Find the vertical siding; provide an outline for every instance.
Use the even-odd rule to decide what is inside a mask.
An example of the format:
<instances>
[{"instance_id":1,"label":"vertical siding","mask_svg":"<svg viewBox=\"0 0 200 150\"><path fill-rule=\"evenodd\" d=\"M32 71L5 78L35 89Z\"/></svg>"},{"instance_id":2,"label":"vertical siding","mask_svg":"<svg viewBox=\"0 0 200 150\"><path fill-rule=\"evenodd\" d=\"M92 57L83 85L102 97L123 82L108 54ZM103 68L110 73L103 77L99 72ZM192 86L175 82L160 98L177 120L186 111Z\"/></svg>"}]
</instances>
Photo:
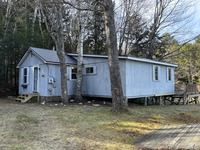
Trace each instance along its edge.
<instances>
[{"instance_id":1,"label":"vertical siding","mask_svg":"<svg viewBox=\"0 0 200 150\"><path fill-rule=\"evenodd\" d=\"M48 75L47 84L47 88L45 89L47 93L48 94L44 96L60 96L61 94L61 86L60 88L61 82L60 73L60 69L59 65L47 65L48 69ZM49 83L49 78L53 78L53 83Z\"/></svg>"},{"instance_id":2,"label":"vertical siding","mask_svg":"<svg viewBox=\"0 0 200 150\"><path fill-rule=\"evenodd\" d=\"M40 70L39 68L39 84L38 82L39 86L38 93L42 96L43 96L47 95L47 91L46 88L47 90L48 76L48 68L46 64L43 64L39 65Z\"/></svg>"},{"instance_id":3,"label":"vertical siding","mask_svg":"<svg viewBox=\"0 0 200 150\"><path fill-rule=\"evenodd\" d=\"M110 76L108 63L108 59L104 58L84 58L83 62L84 64L84 69L88 66L95 66L96 68L96 74L90 75L83 75L83 79L82 94L87 96L102 97L111 97L111 91ZM120 69L122 80L122 84L124 92L125 94L126 78L126 65L125 60L121 60L120 63ZM82 71L85 72L85 70Z\"/></svg>"},{"instance_id":4,"label":"vertical siding","mask_svg":"<svg viewBox=\"0 0 200 150\"><path fill-rule=\"evenodd\" d=\"M36 56L30 53L21 65L20 68L23 67L29 67L39 64L44 64L43 61L42 61Z\"/></svg>"},{"instance_id":5,"label":"vertical siding","mask_svg":"<svg viewBox=\"0 0 200 150\"><path fill-rule=\"evenodd\" d=\"M83 76L82 94L88 96L93 96L110 97L111 95L110 83L109 72L109 68L107 59L102 59L96 58L98 59L92 58L84 58L83 61L84 65L83 70L83 72L85 72L85 68L88 66L92 66L96 67L96 74L86 75L85 73Z\"/></svg>"},{"instance_id":6,"label":"vertical siding","mask_svg":"<svg viewBox=\"0 0 200 150\"><path fill-rule=\"evenodd\" d=\"M47 88L46 88L42 90L46 90L45 91L43 96L61 96L61 81L60 66L58 65L47 65L47 71L48 69L47 74L48 72L47 77ZM70 66L67 67L67 72L68 82L67 80L68 88L68 95L74 95L75 93L76 80L70 80L69 75L70 77L71 71ZM49 78L53 78L54 79L53 83L49 83Z\"/></svg>"},{"instance_id":7,"label":"vertical siding","mask_svg":"<svg viewBox=\"0 0 200 150\"><path fill-rule=\"evenodd\" d=\"M138 97L148 96L152 96L156 94L166 94L173 93L174 91L174 70L172 67L172 81L170 82L167 81L167 68L166 66L158 65L156 65L160 67L159 80L160 81L153 81L153 64L148 63L144 63L135 61L131 61L127 60L127 69L126 77L127 75L126 86L126 93L127 97L131 98Z\"/></svg>"},{"instance_id":8,"label":"vertical siding","mask_svg":"<svg viewBox=\"0 0 200 150\"><path fill-rule=\"evenodd\" d=\"M38 84L39 84L38 88L38 92L40 95L41 96L60 96L61 94L61 85L60 66L58 65L49 65L45 64L37 57L33 55L29 54L25 60L21 65L19 69L19 94L29 94L33 93L33 89L34 73L34 67L39 67L39 80ZM24 67L28 67L29 69L29 76L28 74L29 80L28 86L27 88L23 88L21 87L23 75L23 69ZM68 83L68 95L73 95L75 94L75 90L76 80L70 80L70 78L67 79L69 79L67 83ZM69 77L71 73L71 70L69 66L67 68L67 76ZM49 78L52 77L54 78L54 82L50 84L49 82Z\"/></svg>"},{"instance_id":9,"label":"vertical siding","mask_svg":"<svg viewBox=\"0 0 200 150\"><path fill-rule=\"evenodd\" d=\"M33 76L34 78L33 73L34 73L33 68L36 65L43 64L43 62L34 55L33 54L29 54L25 60L21 65L19 69L19 94L29 94L33 93ZM23 68L25 67L29 68L29 72L28 77L29 82L27 88L22 88L21 86L23 82L22 83L23 73Z\"/></svg>"},{"instance_id":10,"label":"vertical siding","mask_svg":"<svg viewBox=\"0 0 200 150\"><path fill-rule=\"evenodd\" d=\"M165 94L174 92L174 70L172 67L172 81L170 82L167 81L167 67L160 65L160 74L159 81L153 81L153 64L142 62L127 60L120 59L120 70L124 95L125 97L132 98L139 97L152 96L156 94ZM42 96L61 96L61 89L60 84L61 86L60 65L48 65L43 63L40 59L33 55L29 54L25 60L20 67L19 72L19 94L28 94L33 93L33 84L34 70L34 66L39 66L39 94ZM106 97L111 97L111 90L109 69L108 62L108 58L98 58L84 57L83 61L84 65L83 70L83 74L85 71L85 67L90 66L95 66L97 73L88 75L86 74L83 75L82 94L87 96ZM67 67L68 85L68 95L74 95L75 93L76 80L70 80L71 72L71 67L69 66ZM27 88L21 88L23 74L21 69L24 67L29 67L29 83ZM54 82L49 84L49 78L54 78Z\"/></svg>"}]
</instances>

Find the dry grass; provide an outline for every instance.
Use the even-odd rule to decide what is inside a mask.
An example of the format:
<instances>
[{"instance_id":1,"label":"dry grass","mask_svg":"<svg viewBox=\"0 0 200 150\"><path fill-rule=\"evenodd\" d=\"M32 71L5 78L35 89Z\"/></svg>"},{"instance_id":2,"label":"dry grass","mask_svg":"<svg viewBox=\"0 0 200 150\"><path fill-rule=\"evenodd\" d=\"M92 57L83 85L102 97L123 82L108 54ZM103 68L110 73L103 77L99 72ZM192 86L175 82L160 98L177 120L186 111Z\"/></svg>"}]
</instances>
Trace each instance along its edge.
<instances>
[{"instance_id":1,"label":"dry grass","mask_svg":"<svg viewBox=\"0 0 200 150\"><path fill-rule=\"evenodd\" d=\"M7 150L46 150L57 149L61 150L104 149L135 149L133 142L162 125L172 124L193 123L200 123L199 110L200 106L191 105L187 106L147 106L149 107L140 106L130 107L128 113L111 114L109 107L96 107L81 105L82 106L74 105L63 107L50 107L50 105L30 104L31 103L24 104L18 103L5 99L0 99L0 149Z\"/></svg>"}]
</instances>

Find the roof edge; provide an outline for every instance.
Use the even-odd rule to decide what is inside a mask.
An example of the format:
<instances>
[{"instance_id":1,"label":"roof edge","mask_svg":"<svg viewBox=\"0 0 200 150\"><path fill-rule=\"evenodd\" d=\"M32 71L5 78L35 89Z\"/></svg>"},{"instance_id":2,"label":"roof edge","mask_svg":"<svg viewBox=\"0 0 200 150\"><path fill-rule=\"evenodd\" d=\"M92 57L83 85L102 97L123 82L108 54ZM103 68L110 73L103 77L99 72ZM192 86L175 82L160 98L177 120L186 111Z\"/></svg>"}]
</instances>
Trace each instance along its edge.
<instances>
[{"instance_id":1,"label":"roof edge","mask_svg":"<svg viewBox=\"0 0 200 150\"><path fill-rule=\"evenodd\" d=\"M29 47L28 49L19 62L16 67L16 68L20 68L20 67L25 60L31 52L39 59L43 62L45 63L43 64L52 64L57 65L61 63L59 62L54 62L45 60L45 58L44 58L37 53L34 49L34 47ZM75 65L77 64L71 63L67 63L66 64L71 65ZM68 55L68 57L70 57L74 59L76 58L71 57L73 56ZM49 49L44 49L47 50ZM67 54L66 55L67 57Z\"/></svg>"},{"instance_id":2,"label":"roof edge","mask_svg":"<svg viewBox=\"0 0 200 150\"><path fill-rule=\"evenodd\" d=\"M30 48L29 48L32 53L33 51L33 54L37 56L39 58L45 63L47 63L47 61L36 52L34 50L31 46Z\"/></svg>"},{"instance_id":3,"label":"roof edge","mask_svg":"<svg viewBox=\"0 0 200 150\"><path fill-rule=\"evenodd\" d=\"M17 65L17 66L15 67L20 68L21 65L25 60L30 53L33 52L34 54L35 55L45 63L47 63L44 59L37 54L32 48L33 47L29 47L28 49L20 61Z\"/></svg>"},{"instance_id":4,"label":"roof edge","mask_svg":"<svg viewBox=\"0 0 200 150\"><path fill-rule=\"evenodd\" d=\"M140 58L129 56L118 56L120 60L121 59L132 60L137 61L149 63L162 65L167 66L174 67L178 67L178 65L166 62L158 61L145 58ZM100 58L108 58L108 56L104 55L97 55L83 54L83 57L87 57ZM78 54L68 53L67 54L67 55L74 56L78 56Z\"/></svg>"}]
</instances>

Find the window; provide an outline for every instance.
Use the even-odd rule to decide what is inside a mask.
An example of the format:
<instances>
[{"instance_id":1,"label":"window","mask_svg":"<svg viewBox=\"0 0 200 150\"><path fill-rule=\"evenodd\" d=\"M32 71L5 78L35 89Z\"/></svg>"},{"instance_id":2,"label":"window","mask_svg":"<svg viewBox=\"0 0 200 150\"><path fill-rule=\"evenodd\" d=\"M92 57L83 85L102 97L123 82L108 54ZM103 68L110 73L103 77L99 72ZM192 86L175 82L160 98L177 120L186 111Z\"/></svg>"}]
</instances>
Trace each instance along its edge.
<instances>
[{"instance_id":1,"label":"window","mask_svg":"<svg viewBox=\"0 0 200 150\"><path fill-rule=\"evenodd\" d=\"M155 69L155 80L158 80L158 66L156 66Z\"/></svg>"},{"instance_id":2,"label":"window","mask_svg":"<svg viewBox=\"0 0 200 150\"><path fill-rule=\"evenodd\" d=\"M96 65L86 65L84 69L84 75L95 75L96 73Z\"/></svg>"},{"instance_id":3,"label":"window","mask_svg":"<svg viewBox=\"0 0 200 150\"><path fill-rule=\"evenodd\" d=\"M86 70L86 74L93 74L94 72L94 68L92 67L87 67Z\"/></svg>"},{"instance_id":4,"label":"window","mask_svg":"<svg viewBox=\"0 0 200 150\"><path fill-rule=\"evenodd\" d=\"M77 68L75 67L71 67L71 79L77 79Z\"/></svg>"},{"instance_id":5,"label":"window","mask_svg":"<svg viewBox=\"0 0 200 150\"><path fill-rule=\"evenodd\" d=\"M171 68L167 68L167 81L171 81L172 79L172 69Z\"/></svg>"},{"instance_id":6,"label":"window","mask_svg":"<svg viewBox=\"0 0 200 150\"><path fill-rule=\"evenodd\" d=\"M159 77L160 67L158 66L153 66L153 80L155 81L159 81Z\"/></svg>"},{"instance_id":7,"label":"window","mask_svg":"<svg viewBox=\"0 0 200 150\"><path fill-rule=\"evenodd\" d=\"M28 68L23 68L23 80L22 78L23 84L28 84L28 78L29 72Z\"/></svg>"}]
</instances>

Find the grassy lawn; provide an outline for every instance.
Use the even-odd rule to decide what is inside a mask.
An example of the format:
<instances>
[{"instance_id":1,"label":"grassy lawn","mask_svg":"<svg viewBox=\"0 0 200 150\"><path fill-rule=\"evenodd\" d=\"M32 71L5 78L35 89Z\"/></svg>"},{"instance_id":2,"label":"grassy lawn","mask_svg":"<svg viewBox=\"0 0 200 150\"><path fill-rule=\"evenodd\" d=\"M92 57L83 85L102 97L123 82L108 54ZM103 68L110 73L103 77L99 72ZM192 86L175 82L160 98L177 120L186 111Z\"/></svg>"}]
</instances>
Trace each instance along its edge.
<instances>
[{"instance_id":1,"label":"grassy lawn","mask_svg":"<svg viewBox=\"0 0 200 150\"><path fill-rule=\"evenodd\" d=\"M0 150L5 150L60 150L105 149L127 149L136 149L133 144L138 139L162 125L172 124L193 123L200 123L200 105L191 105L185 106L181 105L177 106L150 106L146 107L142 106L138 106L130 107L128 113L114 114L110 112L111 107L98 107L82 105L71 105L66 107L62 106L52 106L49 104L44 105L31 103L22 104L6 99L0 99Z\"/></svg>"}]
</instances>

